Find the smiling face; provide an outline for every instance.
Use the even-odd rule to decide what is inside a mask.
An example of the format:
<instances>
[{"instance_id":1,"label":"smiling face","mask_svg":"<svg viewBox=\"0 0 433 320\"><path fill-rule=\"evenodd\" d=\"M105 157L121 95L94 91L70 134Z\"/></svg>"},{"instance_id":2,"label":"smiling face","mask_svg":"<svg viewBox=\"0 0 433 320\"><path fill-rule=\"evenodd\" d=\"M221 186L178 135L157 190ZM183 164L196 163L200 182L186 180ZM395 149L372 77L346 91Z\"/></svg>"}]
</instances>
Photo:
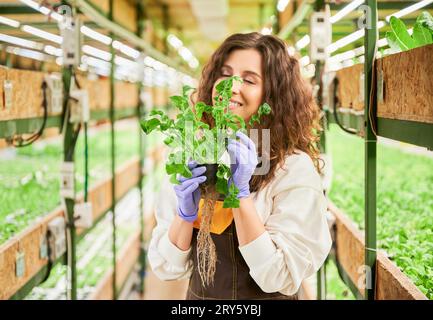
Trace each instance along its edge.
<instances>
[{"instance_id":1,"label":"smiling face","mask_svg":"<svg viewBox=\"0 0 433 320\"><path fill-rule=\"evenodd\" d=\"M257 111L262 102L264 90L262 68L262 58L260 53L254 49L240 49L232 51L224 63L220 71L220 76L214 84L212 92L212 102L217 95L215 87L220 81L232 76L239 76L244 82L233 81L232 96L229 107L232 113L240 116L247 122Z\"/></svg>"}]
</instances>

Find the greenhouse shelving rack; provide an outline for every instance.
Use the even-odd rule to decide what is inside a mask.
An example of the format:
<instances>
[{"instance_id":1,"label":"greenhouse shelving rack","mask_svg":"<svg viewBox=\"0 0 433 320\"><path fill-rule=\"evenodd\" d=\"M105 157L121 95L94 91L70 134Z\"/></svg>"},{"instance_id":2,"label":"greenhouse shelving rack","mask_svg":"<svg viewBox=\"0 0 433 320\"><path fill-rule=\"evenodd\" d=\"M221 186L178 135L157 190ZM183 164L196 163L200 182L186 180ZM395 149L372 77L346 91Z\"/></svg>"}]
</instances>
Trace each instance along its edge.
<instances>
[{"instance_id":1,"label":"greenhouse shelving rack","mask_svg":"<svg viewBox=\"0 0 433 320\"><path fill-rule=\"evenodd\" d=\"M132 179L127 179L125 174L121 175L119 179L115 171L115 149L114 140L115 136L114 125L115 120L127 117L135 117L140 118L143 113L143 105L139 98L141 84L123 83L114 80L114 62L112 58L109 78L93 81L78 75L78 80L82 87L89 91L91 115L91 120L109 120L111 124L111 165L112 177L117 177L96 184L89 194L90 201L96 205L94 221L96 225L110 208L114 211L115 201L107 201L107 199L117 199L119 190L128 184L129 189L138 185L140 192L140 201L143 205L142 185L144 156L144 140L140 131L139 158L132 160L127 169L135 172ZM27 80L25 81L15 81L18 86L14 87L14 99L21 98L17 101L13 100L12 109L0 108L0 138L9 137L13 134L22 134L34 132L42 124L41 94L35 96L35 92L42 92L37 88L42 82L45 75L41 72L0 68L0 79ZM143 25L139 14L137 21L138 26L136 35L114 21L113 11L114 1L109 1L108 14L96 9L86 1L75 1L62 1L63 4L72 5L74 13L79 12L89 17L98 25L109 31L112 38L124 39L135 45L137 49L145 49L147 54L168 64L185 73L192 74L190 70L185 70L177 65L174 61L166 57L140 38ZM13 288L9 287L8 292L1 290L2 297L22 298L29 290L43 280L48 269L45 263L24 279L19 284L15 283ZM70 227L72 260L70 264L72 268L72 283L68 298L77 299L77 290L75 262L75 245L88 231L76 230L72 223ZM112 286L111 298L116 299L118 288L124 286L118 284L117 275L118 262L116 258L117 248L113 245L113 264L111 280ZM62 216L68 217L70 221L73 216L73 206L75 199L65 199L66 205L65 212L59 208L44 218L45 223L52 217ZM74 131L71 124L65 119L66 129L64 137L65 151L72 144ZM49 114L46 127L60 127L64 121L63 117L59 114ZM141 290L143 290L145 261L144 245L140 243L139 248L139 261L141 265L140 275L141 279ZM64 89L68 90L72 75L71 70L66 68L62 70ZM36 231L33 225L6 243L16 242L18 246L22 234ZM3 273L7 276L13 275L14 263L13 258L5 264L12 266L12 271ZM116 237L116 222L113 213L113 244ZM73 160L73 152L65 155L65 160ZM34 252L33 259L38 256L38 247L33 245ZM141 216L140 227L144 231L145 220ZM27 82L31 84L32 90L22 85ZM137 13L144 9L137 3ZM46 224L41 227L39 231L46 232ZM111 43L110 49L113 54L115 49ZM143 231L138 240L143 241ZM39 13L32 9L25 12ZM3 265L6 261L1 257L0 261ZM164 106L166 104L160 103L153 105ZM65 99L63 109L64 111L67 103ZM62 256L56 262L64 260ZM19 92L21 96L17 96L15 92ZM11 12L18 8L11 8ZM135 104L135 108L128 108ZM154 155L154 150L149 150ZM130 181L125 182L122 178Z\"/></svg>"},{"instance_id":2,"label":"greenhouse shelving rack","mask_svg":"<svg viewBox=\"0 0 433 320\"><path fill-rule=\"evenodd\" d=\"M363 299L365 296L364 290L363 271L359 266L363 266L365 257L365 246L364 235L346 215L329 200L328 207L336 220L333 226L333 247L330 256L335 263L342 279L353 293L359 299ZM377 256L377 270L376 293L376 299L382 300L391 299L417 299L421 300L426 299L425 295L421 292L405 274L384 254L378 249Z\"/></svg>"},{"instance_id":3,"label":"greenhouse shelving rack","mask_svg":"<svg viewBox=\"0 0 433 320\"><path fill-rule=\"evenodd\" d=\"M377 136L389 138L433 149L433 93L429 77L433 71L431 60L433 53L433 44L384 57L376 60L377 29L377 0L368 0L364 2L370 8L372 25L365 29L364 48L365 63L338 70L336 76L337 80L326 88L329 99L325 112L328 122L336 122L335 115L346 129L350 129L365 140L365 234L350 225L349 220L337 207L330 203L329 208L336 220L334 227L334 245L337 249L330 255L335 262L343 280L357 298L371 299L428 299L396 265L377 249L376 240L376 150ZM339 101L337 113L333 112L336 95ZM370 285L366 286L361 280L369 279ZM320 288L322 279L318 278Z\"/></svg>"},{"instance_id":4,"label":"greenhouse shelving rack","mask_svg":"<svg viewBox=\"0 0 433 320\"><path fill-rule=\"evenodd\" d=\"M128 278L134 270L136 264L139 259L140 251L140 233L139 231L132 234L121 249L116 261L117 268L116 291L121 292ZM104 275L96 287L95 292L88 298L92 300L105 300L110 299L113 295L113 290L112 286L113 278L113 268L110 268Z\"/></svg>"},{"instance_id":5,"label":"greenhouse shelving rack","mask_svg":"<svg viewBox=\"0 0 433 320\"><path fill-rule=\"evenodd\" d=\"M408 143L433 150L433 124L414 121L391 119L379 117L377 119L377 130L378 136ZM363 127L364 119L363 114L355 114L345 111L337 110L338 115L337 115L340 122L344 127L355 130L360 137L363 137L364 125ZM336 123L335 117L333 111L330 110L327 119L328 123Z\"/></svg>"},{"instance_id":6,"label":"greenhouse shelving rack","mask_svg":"<svg viewBox=\"0 0 433 320\"><path fill-rule=\"evenodd\" d=\"M39 257L40 247L40 239L45 235L48 223L55 218L65 214L63 207L58 207L40 221L29 227L0 246L0 259L2 262L3 277L0 277L3 290L0 298L11 298L18 299L23 297L27 293L44 278L47 271L47 259L42 259ZM89 201L92 202L94 217L94 223L91 229L77 229L77 241L81 239L110 211L111 203L111 178L109 177L92 186L89 191ZM139 169L139 159L136 157L124 163L124 164L117 169L116 176L118 183L116 191L116 201L121 199L127 192L138 185ZM10 276L14 274L15 266L15 260L13 258L18 246L24 247L26 252L26 269L27 277L18 281L15 276ZM77 203L83 200L83 194L78 196ZM33 261L29 261L27 257L34 258ZM59 258L56 262L62 261Z\"/></svg>"},{"instance_id":7,"label":"greenhouse shelving rack","mask_svg":"<svg viewBox=\"0 0 433 320\"><path fill-rule=\"evenodd\" d=\"M376 84L379 94L377 106L376 128L378 136L409 143L433 150L433 94L426 75L433 73L433 66L427 58L433 56L433 45L429 45L377 59L376 74L382 73ZM339 102L337 113L339 119L345 127L355 129L360 136L364 136L364 127L365 119L362 94L363 90L359 81L363 78L363 64L359 64L339 70L336 74L337 84L334 83ZM329 122L335 122L333 99L329 101L328 111L331 116L327 118ZM405 77L420 80L417 82L401 82ZM397 73L406 69L404 76ZM419 64L417 68L410 68L411 65ZM412 94L416 89L417 95Z\"/></svg>"},{"instance_id":8,"label":"greenhouse shelving rack","mask_svg":"<svg viewBox=\"0 0 433 320\"><path fill-rule=\"evenodd\" d=\"M6 120L0 121L0 138L7 138L14 134L18 135L23 134L28 134L36 131L41 125L43 121L43 118L39 117L37 118L18 119L10 120ZM121 120L133 117L136 117L136 108L124 108L120 109L115 109L115 120ZM90 113L90 120L92 121L109 120L109 110L95 110ZM47 121L45 128L60 128L61 124L61 116L48 116Z\"/></svg>"}]
</instances>

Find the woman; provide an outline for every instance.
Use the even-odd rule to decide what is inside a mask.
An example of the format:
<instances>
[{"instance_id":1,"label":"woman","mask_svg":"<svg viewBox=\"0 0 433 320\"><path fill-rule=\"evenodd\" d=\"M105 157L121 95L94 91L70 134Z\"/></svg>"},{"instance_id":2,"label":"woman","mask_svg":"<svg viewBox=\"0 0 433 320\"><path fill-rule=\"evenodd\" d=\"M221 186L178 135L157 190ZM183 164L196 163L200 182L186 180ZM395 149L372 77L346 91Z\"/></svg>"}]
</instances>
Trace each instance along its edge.
<instances>
[{"instance_id":1,"label":"woman","mask_svg":"<svg viewBox=\"0 0 433 320\"><path fill-rule=\"evenodd\" d=\"M319 127L319 112L314 102L310 88L302 79L297 59L289 55L284 42L274 36L251 33L231 35L217 50L203 70L196 100L212 105L217 83L228 76L240 76L242 83L234 82L230 107L233 112L248 121L262 103L267 102L271 107L272 113L261 120L260 128L270 128L270 153L262 152L262 164L266 159L270 164L268 172L263 175L253 175L257 165L257 145L246 135L239 133L240 141L230 141L228 152L235 163L231 167L234 183L239 189L240 208L226 209L216 206L211 229L218 259L213 285L203 286L197 271L197 229L199 225L200 213L198 200L200 196L199 184L205 181L204 168L190 162L193 178L180 178L181 185L166 188L161 193L156 212L157 224L152 234L148 254L150 265L157 276L165 281L190 277L187 299L297 299L301 282L319 269L328 255L331 245L331 239L325 216L327 206L319 175L319 152L316 146Z\"/></svg>"}]
</instances>

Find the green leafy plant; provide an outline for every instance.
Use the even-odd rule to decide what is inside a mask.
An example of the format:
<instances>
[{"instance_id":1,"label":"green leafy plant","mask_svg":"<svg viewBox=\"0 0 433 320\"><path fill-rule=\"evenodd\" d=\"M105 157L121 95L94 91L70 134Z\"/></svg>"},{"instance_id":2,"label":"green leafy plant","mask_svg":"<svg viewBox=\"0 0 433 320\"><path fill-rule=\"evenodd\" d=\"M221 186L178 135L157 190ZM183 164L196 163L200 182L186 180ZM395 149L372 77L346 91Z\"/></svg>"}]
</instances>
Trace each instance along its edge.
<instances>
[{"instance_id":1,"label":"green leafy plant","mask_svg":"<svg viewBox=\"0 0 433 320\"><path fill-rule=\"evenodd\" d=\"M247 126L243 118L232 113L229 108L232 91L233 81L243 82L241 78L233 76L219 82L216 87L216 95L213 106L208 105L203 102L199 102L194 105L190 103L189 92L194 89L188 86L183 87L182 95L170 97L171 102L180 111L174 121L163 110L152 110L147 118L140 120L141 127L147 135L156 130L166 134L165 144L171 148L166 165L166 171L172 183L178 184L177 178L178 174L188 178L193 176L188 166L188 161L193 159L199 164L214 164L218 165L215 187L217 192L224 196L224 208L239 208L239 201L237 197L239 190L235 185L228 183L231 173L230 169L224 162L222 157L227 147L227 138L234 138L237 130L246 130ZM265 102L259 108L257 113L252 116L248 123L250 127L259 122L262 116L270 114L272 108ZM202 120L205 113L214 121L212 128Z\"/></svg>"},{"instance_id":2,"label":"green leafy plant","mask_svg":"<svg viewBox=\"0 0 433 320\"><path fill-rule=\"evenodd\" d=\"M390 20L391 31L386 33L386 38L389 46L396 52L409 50L415 48L427 45L433 43L433 17L426 10L419 15L413 28L413 32L411 36L404 22L400 19L392 16Z\"/></svg>"}]
</instances>

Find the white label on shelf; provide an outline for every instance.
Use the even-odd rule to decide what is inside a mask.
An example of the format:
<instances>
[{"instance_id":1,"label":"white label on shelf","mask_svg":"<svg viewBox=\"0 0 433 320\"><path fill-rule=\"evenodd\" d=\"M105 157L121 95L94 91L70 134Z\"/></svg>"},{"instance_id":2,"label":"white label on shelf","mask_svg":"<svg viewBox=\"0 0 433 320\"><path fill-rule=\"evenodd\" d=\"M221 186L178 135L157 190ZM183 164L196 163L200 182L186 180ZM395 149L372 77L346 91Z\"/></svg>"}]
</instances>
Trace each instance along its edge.
<instances>
[{"instance_id":1,"label":"white label on shelf","mask_svg":"<svg viewBox=\"0 0 433 320\"><path fill-rule=\"evenodd\" d=\"M40 249L39 253L40 259L47 259L48 257L48 247L46 235L42 235L40 242Z\"/></svg>"},{"instance_id":2,"label":"white label on shelf","mask_svg":"<svg viewBox=\"0 0 433 320\"><path fill-rule=\"evenodd\" d=\"M17 252L16 255L16 260L15 264L16 270L16 277L20 278L24 276L25 270L25 256L24 252Z\"/></svg>"},{"instance_id":3,"label":"white label on shelf","mask_svg":"<svg viewBox=\"0 0 433 320\"><path fill-rule=\"evenodd\" d=\"M8 111L9 110L12 108L13 94L13 84L11 80L5 80L4 83L4 89L5 103L5 107Z\"/></svg>"}]
</instances>

